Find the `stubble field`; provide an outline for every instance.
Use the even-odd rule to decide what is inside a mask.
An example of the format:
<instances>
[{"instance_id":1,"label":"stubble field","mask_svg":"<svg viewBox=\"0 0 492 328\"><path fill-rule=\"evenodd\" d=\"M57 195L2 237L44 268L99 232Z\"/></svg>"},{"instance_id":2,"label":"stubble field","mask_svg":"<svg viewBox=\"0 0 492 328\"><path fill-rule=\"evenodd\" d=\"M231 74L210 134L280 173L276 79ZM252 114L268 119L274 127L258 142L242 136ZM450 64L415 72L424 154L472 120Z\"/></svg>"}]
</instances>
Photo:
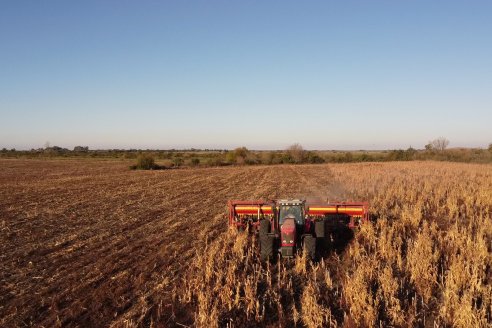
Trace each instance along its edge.
<instances>
[{"instance_id":1,"label":"stubble field","mask_svg":"<svg viewBox=\"0 0 492 328\"><path fill-rule=\"evenodd\" d=\"M59 326L167 327L182 326L212 327L275 326L323 327L330 326L490 326L492 322L492 166L429 162L261 166L142 171L129 171L127 161L63 160L1 160L0 165L0 327ZM335 243L320 262L312 263L303 256L270 264L259 263L254 236L229 231L224 216L227 199L286 198L291 197L369 201L373 221L359 230L349 243Z\"/></svg>"}]
</instances>

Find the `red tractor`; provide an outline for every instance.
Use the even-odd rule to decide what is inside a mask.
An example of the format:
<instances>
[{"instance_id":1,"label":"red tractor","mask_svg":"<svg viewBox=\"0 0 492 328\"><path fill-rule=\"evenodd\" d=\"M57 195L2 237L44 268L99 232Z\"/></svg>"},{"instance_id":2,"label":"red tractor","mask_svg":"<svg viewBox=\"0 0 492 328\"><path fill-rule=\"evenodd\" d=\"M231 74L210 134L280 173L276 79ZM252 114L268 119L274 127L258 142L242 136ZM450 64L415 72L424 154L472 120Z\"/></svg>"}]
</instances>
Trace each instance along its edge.
<instances>
[{"instance_id":1,"label":"red tractor","mask_svg":"<svg viewBox=\"0 0 492 328\"><path fill-rule=\"evenodd\" d=\"M317 245L321 245L325 237L325 231L326 227L342 226L352 229L369 220L368 203L338 202L308 203L304 200L294 199L288 200L265 201L261 200L251 201L228 201L229 225L234 226L241 230L245 229L258 232L260 245L260 256L263 261L273 257L277 253L284 257L293 257L297 249L304 249L310 258L315 259L317 254Z\"/></svg>"}]
</instances>

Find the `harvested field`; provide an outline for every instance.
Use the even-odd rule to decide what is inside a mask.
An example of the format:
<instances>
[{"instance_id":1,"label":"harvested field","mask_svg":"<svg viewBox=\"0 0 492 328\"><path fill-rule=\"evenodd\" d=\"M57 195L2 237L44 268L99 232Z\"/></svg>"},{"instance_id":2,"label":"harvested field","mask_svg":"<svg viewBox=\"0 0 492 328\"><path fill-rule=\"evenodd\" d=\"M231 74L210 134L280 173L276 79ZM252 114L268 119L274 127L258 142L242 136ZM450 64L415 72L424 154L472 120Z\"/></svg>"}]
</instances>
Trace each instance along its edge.
<instances>
[{"instance_id":1,"label":"harvested field","mask_svg":"<svg viewBox=\"0 0 492 328\"><path fill-rule=\"evenodd\" d=\"M0 160L0 326L128 326L294 326L434 326L487 326L492 324L492 166L429 162L308 165L255 166L147 171L129 171L127 161L63 160ZM330 253L320 263L311 263L303 257L270 265L260 265L250 236L228 231L224 216L227 199L285 198L290 197L368 200L374 222L362 228L350 243Z\"/></svg>"}]
</instances>

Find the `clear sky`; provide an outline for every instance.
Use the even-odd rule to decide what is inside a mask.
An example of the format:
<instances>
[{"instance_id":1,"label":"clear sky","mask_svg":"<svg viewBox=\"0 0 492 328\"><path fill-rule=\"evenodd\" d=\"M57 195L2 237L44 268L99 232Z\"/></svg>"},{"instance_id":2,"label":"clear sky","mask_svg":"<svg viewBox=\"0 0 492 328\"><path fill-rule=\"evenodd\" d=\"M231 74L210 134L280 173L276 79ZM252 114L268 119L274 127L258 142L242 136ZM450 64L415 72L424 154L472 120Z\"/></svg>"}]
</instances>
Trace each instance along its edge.
<instances>
[{"instance_id":1,"label":"clear sky","mask_svg":"<svg viewBox=\"0 0 492 328\"><path fill-rule=\"evenodd\" d=\"M347 149L422 148L428 140L443 136L451 140L450 146L486 147L492 140L492 1L279 1L99 1L32 1L2 0L0 4L0 147L23 149L43 147L45 143L71 148L77 144L97 148L228 148L243 146L254 149L284 148L296 141L308 149Z\"/></svg>"}]
</instances>

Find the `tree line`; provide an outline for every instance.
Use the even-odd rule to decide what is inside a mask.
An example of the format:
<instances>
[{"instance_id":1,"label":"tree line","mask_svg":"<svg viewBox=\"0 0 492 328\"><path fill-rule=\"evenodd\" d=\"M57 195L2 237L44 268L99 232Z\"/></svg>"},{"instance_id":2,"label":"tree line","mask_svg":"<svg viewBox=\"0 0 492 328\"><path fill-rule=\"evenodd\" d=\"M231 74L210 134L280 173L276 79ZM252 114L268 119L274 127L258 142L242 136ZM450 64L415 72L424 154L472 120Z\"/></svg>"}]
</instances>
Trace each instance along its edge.
<instances>
[{"instance_id":1,"label":"tree line","mask_svg":"<svg viewBox=\"0 0 492 328\"><path fill-rule=\"evenodd\" d=\"M201 166L249 165L296 164L342 163L363 162L406 161L419 160L433 160L467 162L478 162L487 163L492 162L492 142L486 149L478 148L462 148L448 149L450 141L441 137L428 142L423 149L416 149L412 148L377 151L324 151L306 150L298 143L293 144L283 150L260 151L256 150L251 150L245 147L239 147L232 150L222 149L195 149L195 148L180 150L128 149L91 150L86 146L76 146L72 150L47 144L46 147L27 151L20 151L3 148L0 152L0 157L17 157L40 158L48 157L107 158L133 159L138 162L132 168L168 168L188 166L194 167Z\"/></svg>"}]
</instances>

